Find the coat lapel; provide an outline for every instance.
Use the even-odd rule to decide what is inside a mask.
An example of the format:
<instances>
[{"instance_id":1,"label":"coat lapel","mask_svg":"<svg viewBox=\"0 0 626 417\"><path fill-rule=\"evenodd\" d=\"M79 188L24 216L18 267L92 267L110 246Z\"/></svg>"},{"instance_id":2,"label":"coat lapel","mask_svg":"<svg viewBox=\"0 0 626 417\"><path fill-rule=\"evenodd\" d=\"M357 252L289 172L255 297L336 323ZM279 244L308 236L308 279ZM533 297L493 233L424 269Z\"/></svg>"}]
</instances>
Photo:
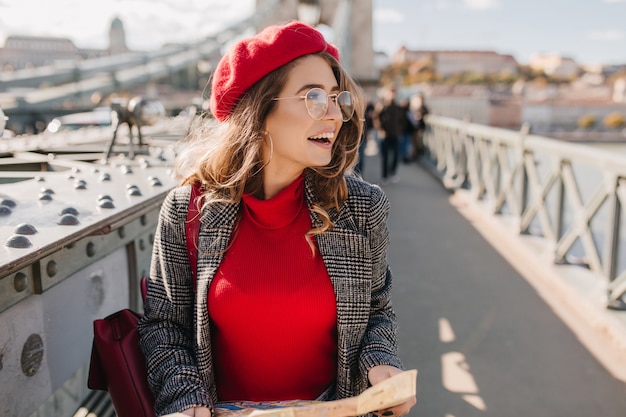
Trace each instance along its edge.
<instances>
[{"instance_id":1,"label":"coat lapel","mask_svg":"<svg viewBox=\"0 0 626 417\"><path fill-rule=\"evenodd\" d=\"M201 218L201 226L199 236L198 271L198 280L199 288L201 283L208 288L213 277L228 247L235 225L239 209L239 205L234 203L210 203L205 206Z\"/></svg>"},{"instance_id":2,"label":"coat lapel","mask_svg":"<svg viewBox=\"0 0 626 417\"><path fill-rule=\"evenodd\" d=\"M212 360L211 339L208 306L208 293L211 282L222 260L227 249L235 226L239 208L239 204L211 203L205 206L202 213L198 243L197 274L196 311L195 317L196 321L196 345L198 350L199 368L206 385L214 402L217 402L217 394L215 389Z\"/></svg>"}]
</instances>

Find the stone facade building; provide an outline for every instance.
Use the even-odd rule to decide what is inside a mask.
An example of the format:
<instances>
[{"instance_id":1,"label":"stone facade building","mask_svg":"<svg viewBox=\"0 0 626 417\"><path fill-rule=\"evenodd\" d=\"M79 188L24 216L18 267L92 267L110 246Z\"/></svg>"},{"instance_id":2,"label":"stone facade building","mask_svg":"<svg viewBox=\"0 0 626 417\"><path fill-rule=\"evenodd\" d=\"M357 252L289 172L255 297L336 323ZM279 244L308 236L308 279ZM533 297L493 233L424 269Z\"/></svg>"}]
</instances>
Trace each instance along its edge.
<instances>
[{"instance_id":1,"label":"stone facade building","mask_svg":"<svg viewBox=\"0 0 626 417\"><path fill-rule=\"evenodd\" d=\"M69 39L56 37L26 36L8 36L5 42L4 47L0 48L0 71L12 71L55 64L61 61L73 61L123 53L130 51L126 45L126 38L122 21L118 18L114 18L111 23L109 34L109 46L106 50L79 48Z\"/></svg>"},{"instance_id":2,"label":"stone facade building","mask_svg":"<svg viewBox=\"0 0 626 417\"><path fill-rule=\"evenodd\" d=\"M402 47L391 56L391 63L398 64L409 62L426 62L430 63L437 74L444 77L456 74L465 73L473 73L487 75L510 74L518 74L518 62L511 54L501 54L494 51L434 50L410 50L405 47Z\"/></svg>"},{"instance_id":3,"label":"stone facade building","mask_svg":"<svg viewBox=\"0 0 626 417\"><path fill-rule=\"evenodd\" d=\"M558 54L541 54L532 57L529 63L529 65L532 69L541 70L546 74L552 77L566 79L572 79L578 76L581 71L580 66L571 58L565 57Z\"/></svg>"},{"instance_id":4,"label":"stone facade building","mask_svg":"<svg viewBox=\"0 0 626 417\"><path fill-rule=\"evenodd\" d=\"M4 47L0 50L0 68L6 71L23 69L51 64L58 60L74 60L80 57L78 49L71 40L62 38L25 36L10 36L6 39Z\"/></svg>"}]
</instances>

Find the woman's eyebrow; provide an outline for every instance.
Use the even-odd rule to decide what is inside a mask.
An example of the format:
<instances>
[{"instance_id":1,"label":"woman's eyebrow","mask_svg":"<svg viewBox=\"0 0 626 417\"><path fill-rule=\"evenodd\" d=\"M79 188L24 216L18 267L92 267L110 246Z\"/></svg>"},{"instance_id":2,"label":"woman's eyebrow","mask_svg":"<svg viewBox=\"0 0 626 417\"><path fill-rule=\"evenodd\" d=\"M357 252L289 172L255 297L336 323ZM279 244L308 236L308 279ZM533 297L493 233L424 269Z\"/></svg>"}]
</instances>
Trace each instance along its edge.
<instances>
[{"instance_id":1,"label":"woman's eyebrow","mask_svg":"<svg viewBox=\"0 0 626 417\"><path fill-rule=\"evenodd\" d=\"M312 88L319 88L323 90L325 90L325 86L321 84L307 84L303 86L295 93L300 94L301 94L305 93ZM339 91L339 87L340 86L336 85L332 87L331 86L331 91Z\"/></svg>"}]
</instances>

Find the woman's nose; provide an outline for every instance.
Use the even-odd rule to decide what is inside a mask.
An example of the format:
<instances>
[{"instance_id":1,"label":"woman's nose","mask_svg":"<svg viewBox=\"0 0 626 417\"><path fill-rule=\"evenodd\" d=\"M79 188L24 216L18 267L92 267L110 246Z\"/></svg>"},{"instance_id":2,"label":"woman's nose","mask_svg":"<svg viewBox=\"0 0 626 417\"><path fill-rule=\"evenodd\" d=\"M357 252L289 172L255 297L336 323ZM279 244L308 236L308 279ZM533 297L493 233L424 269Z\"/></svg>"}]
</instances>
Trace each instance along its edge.
<instances>
[{"instance_id":1,"label":"woman's nose","mask_svg":"<svg viewBox=\"0 0 626 417\"><path fill-rule=\"evenodd\" d=\"M335 100L334 100L329 97L328 100L328 106L325 117L327 119L339 120L343 120L343 117L340 109L338 105Z\"/></svg>"}]
</instances>

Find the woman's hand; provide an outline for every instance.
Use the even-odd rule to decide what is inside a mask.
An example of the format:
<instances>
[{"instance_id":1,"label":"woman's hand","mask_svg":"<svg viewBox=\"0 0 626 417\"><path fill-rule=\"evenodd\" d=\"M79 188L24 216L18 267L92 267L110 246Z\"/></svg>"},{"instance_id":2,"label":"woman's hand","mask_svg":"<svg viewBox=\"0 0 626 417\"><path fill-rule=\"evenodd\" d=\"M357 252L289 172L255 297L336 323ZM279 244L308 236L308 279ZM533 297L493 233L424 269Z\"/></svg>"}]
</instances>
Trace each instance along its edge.
<instances>
[{"instance_id":1,"label":"woman's hand","mask_svg":"<svg viewBox=\"0 0 626 417\"><path fill-rule=\"evenodd\" d=\"M388 365L378 365L370 369L368 373L368 378L372 386L375 385L403 371L395 367ZM407 414L417 401L415 395L413 397L401 404L385 409L374 412L377 416L391 417L391 416L395 417Z\"/></svg>"},{"instance_id":2,"label":"woman's hand","mask_svg":"<svg viewBox=\"0 0 626 417\"><path fill-rule=\"evenodd\" d=\"M194 407L185 410L179 414L186 416L193 417L211 417L211 413L209 408L205 407Z\"/></svg>"}]
</instances>

